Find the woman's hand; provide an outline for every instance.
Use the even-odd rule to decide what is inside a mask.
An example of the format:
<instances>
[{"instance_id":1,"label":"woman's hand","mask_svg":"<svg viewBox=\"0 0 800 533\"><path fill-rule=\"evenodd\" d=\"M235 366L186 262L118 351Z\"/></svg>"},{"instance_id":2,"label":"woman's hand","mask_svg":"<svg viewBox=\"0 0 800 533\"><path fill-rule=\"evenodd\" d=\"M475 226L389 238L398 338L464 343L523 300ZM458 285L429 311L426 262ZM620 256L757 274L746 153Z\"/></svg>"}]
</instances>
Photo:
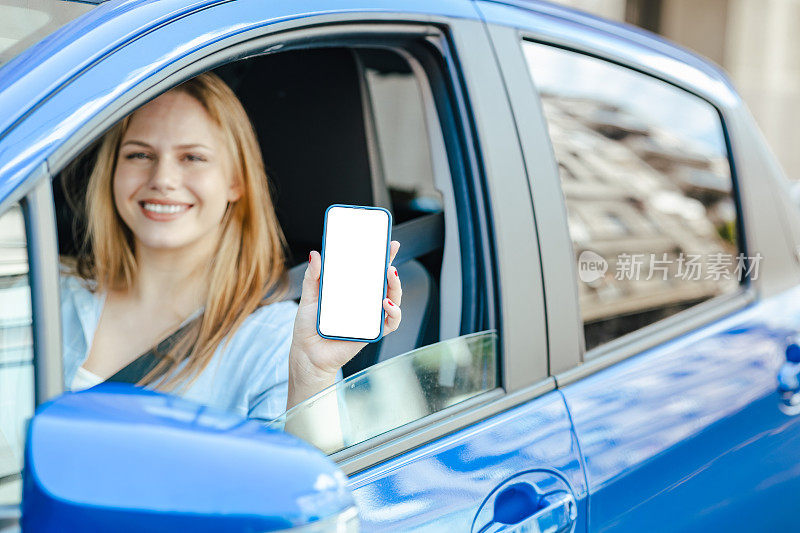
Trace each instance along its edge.
<instances>
[{"instance_id":1,"label":"woman's hand","mask_svg":"<svg viewBox=\"0 0 800 533\"><path fill-rule=\"evenodd\" d=\"M321 267L321 255L313 250L309 256L309 262L303 281L301 297L295 321L290 355L289 380L289 393L287 409L334 383L337 371L358 353L368 343L327 339L318 335L316 325ZM401 320L400 306L402 295L401 284L395 267L389 266L386 272L387 280L387 296L382 302L385 315L383 330L385 335L396 330ZM400 247L399 241L390 241L390 266Z\"/></svg>"}]
</instances>

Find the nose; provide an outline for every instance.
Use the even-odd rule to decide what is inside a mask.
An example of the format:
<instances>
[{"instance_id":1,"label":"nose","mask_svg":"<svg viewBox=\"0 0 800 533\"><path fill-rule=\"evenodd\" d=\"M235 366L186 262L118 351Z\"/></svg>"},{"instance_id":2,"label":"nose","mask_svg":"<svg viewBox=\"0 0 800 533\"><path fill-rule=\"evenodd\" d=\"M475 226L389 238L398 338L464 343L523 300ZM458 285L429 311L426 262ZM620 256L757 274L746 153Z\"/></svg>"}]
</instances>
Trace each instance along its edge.
<instances>
[{"instance_id":1,"label":"nose","mask_svg":"<svg viewBox=\"0 0 800 533\"><path fill-rule=\"evenodd\" d=\"M150 189L162 193L175 190L180 179L179 170L167 157L158 158L152 169L149 184Z\"/></svg>"}]
</instances>

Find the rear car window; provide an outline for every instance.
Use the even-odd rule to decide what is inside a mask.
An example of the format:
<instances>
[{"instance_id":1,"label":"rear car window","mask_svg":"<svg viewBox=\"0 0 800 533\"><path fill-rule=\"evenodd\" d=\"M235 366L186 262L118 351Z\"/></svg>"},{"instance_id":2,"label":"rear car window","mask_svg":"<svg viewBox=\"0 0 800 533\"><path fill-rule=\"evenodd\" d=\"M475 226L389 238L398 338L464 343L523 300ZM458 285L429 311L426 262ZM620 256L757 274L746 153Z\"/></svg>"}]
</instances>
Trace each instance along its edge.
<instances>
[{"instance_id":1,"label":"rear car window","mask_svg":"<svg viewBox=\"0 0 800 533\"><path fill-rule=\"evenodd\" d=\"M720 114L710 103L681 89L641 73L599 59L537 43L525 41L522 45L529 69L541 99L559 169L574 252L586 349L591 349L719 295L734 292L746 276L757 276L758 258L749 258L740 253L737 214L730 163Z\"/></svg>"}]
</instances>

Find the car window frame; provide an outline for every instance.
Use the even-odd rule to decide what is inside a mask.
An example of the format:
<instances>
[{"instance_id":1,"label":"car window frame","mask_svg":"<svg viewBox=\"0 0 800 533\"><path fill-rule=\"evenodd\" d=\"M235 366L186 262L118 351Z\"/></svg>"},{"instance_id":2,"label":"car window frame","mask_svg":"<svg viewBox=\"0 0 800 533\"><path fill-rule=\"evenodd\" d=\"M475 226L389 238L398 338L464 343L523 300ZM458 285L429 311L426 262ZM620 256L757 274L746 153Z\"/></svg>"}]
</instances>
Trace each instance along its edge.
<instances>
[{"instance_id":1,"label":"car window frame","mask_svg":"<svg viewBox=\"0 0 800 533\"><path fill-rule=\"evenodd\" d=\"M702 95L680 84L644 71L641 65L630 63L622 63L617 60L563 45L555 45L549 42L524 36L521 43L529 42L549 47L614 66L620 67L639 74L649 79L678 89L709 105L711 110L716 114L719 123L731 180L731 198L734 203L736 214L737 253L743 253L748 256L742 205L740 198L738 181L728 127L721 110L721 104L714 103L713 99ZM637 344L637 339L655 336L663 341L670 340L670 336L661 336L658 328L651 329L656 323L650 324L587 350L585 346L583 320L581 319L580 336L584 363L589 363L594 360L629 344ZM665 323L664 327L669 328L671 324L670 319L674 316L691 311L696 308L702 306L699 315L709 311L713 315L713 309L719 304L724 305L726 301L747 291L752 281L747 275L741 279L736 290L709 299L657 322L658 324ZM575 259L571 264L576 280ZM538 89L536 89L537 102L541 105ZM650 347L649 343L644 343L644 349ZM642 334L637 333L644 330Z\"/></svg>"},{"instance_id":2,"label":"car window frame","mask_svg":"<svg viewBox=\"0 0 800 533\"><path fill-rule=\"evenodd\" d=\"M465 157L461 164L469 169L466 195L471 209L470 218L484 243L478 251L483 275L495 279L498 269L508 271L519 287L501 296L494 281L487 284L491 289L476 312L488 327L499 330L499 387L474 398L384 436L366 442L363 448L348 451L347 456L331 456L347 474L359 471L553 390L556 382L547 376L546 341L539 258L532 219L532 208L518 143L506 134L513 131L513 118L507 101L495 99L504 90L482 21L416 13L381 14L377 22L375 13L309 15L299 20L281 21L217 41L164 67L157 73L115 95L115 105L108 105L69 133L46 159L50 176L55 175L114 122L163 90L198 73L246 56L249 50L269 51L275 47L285 47L287 36L303 36L315 47L323 34L339 35L355 28L354 42L377 35L383 38L393 31L403 31L425 39L439 54L442 78L453 83L440 89L458 103L451 116L439 115L443 129L450 128L460 132L457 141ZM506 201L519 207L502 215L501 232L495 218ZM509 175L518 178L516 188L500 186ZM480 102L485 109L477 121L471 107ZM514 243L522 230L529 234L521 248ZM30 114L21 124L36 117L47 106L42 106ZM487 193L483 181L489 177L494 184ZM505 259L492 255L501 246ZM51 301L58 301L58 291L52 290ZM82 74L70 81L70 85L84 78ZM468 74L461 66L471 63ZM49 100L57 100L60 89ZM487 79L486 69L495 74ZM487 315L496 317L485 323ZM60 346L51 353L61 353ZM340 37L335 44L343 45Z\"/></svg>"},{"instance_id":3,"label":"car window frame","mask_svg":"<svg viewBox=\"0 0 800 533\"><path fill-rule=\"evenodd\" d=\"M638 72L653 79L676 87L710 104L719 116L731 172L732 196L736 206L738 247L740 252L748 255L748 239L736 158L733 152L727 116L727 105L724 101L615 52L598 41L593 43L554 39L550 33L492 23L487 27L497 50L516 116L530 126L520 134L531 179L537 178L537 187L532 187L537 218L548 220L547 229L537 228L542 250L542 265L545 272L545 293L567 295L566 304L562 298L557 306L550 301L546 302L548 318L549 364L558 387L563 387L651 348L699 328L747 306L756 300L758 283L748 278L734 292L717 296L678 313L600 345L589 351L585 350L583 321L580 312L575 260L558 169L540 97L533 83L522 49L525 40L589 57Z\"/></svg>"}]
</instances>

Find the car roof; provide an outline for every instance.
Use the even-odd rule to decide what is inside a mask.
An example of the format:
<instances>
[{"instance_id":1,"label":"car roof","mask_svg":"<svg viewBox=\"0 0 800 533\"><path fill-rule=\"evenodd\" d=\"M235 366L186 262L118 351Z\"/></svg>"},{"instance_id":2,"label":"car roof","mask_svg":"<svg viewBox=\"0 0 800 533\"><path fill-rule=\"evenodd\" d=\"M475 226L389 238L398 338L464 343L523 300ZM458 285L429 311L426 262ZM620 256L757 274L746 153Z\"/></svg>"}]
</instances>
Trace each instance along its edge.
<instances>
[{"instance_id":1,"label":"car roof","mask_svg":"<svg viewBox=\"0 0 800 533\"><path fill-rule=\"evenodd\" d=\"M194 12L227 2L227 0L119 0L104 3L65 25L0 68L0 108L13 111L0 117L0 137L33 108L79 73L126 43L161 25ZM609 45L627 51L643 60L672 59L672 66L691 65L693 73L684 75L686 83L695 83L698 72L730 88L730 83L720 69L696 55L643 30L613 22L565 7L538 0L511 0L476 2L471 0L447 1L427 0L409 0L399 4L406 11L440 14L454 5L461 6L458 16L478 19L480 15L469 7L484 4L503 4L518 7L546 19L553 31L568 30L573 34L591 34ZM378 6L389 9L394 2L383 0L329 0L325 5L325 11L369 9ZM297 13L309 10L306 2L296 2ZM673 68L673 75L681 76L680 68Z\"/></svg>"}]
</instances>

